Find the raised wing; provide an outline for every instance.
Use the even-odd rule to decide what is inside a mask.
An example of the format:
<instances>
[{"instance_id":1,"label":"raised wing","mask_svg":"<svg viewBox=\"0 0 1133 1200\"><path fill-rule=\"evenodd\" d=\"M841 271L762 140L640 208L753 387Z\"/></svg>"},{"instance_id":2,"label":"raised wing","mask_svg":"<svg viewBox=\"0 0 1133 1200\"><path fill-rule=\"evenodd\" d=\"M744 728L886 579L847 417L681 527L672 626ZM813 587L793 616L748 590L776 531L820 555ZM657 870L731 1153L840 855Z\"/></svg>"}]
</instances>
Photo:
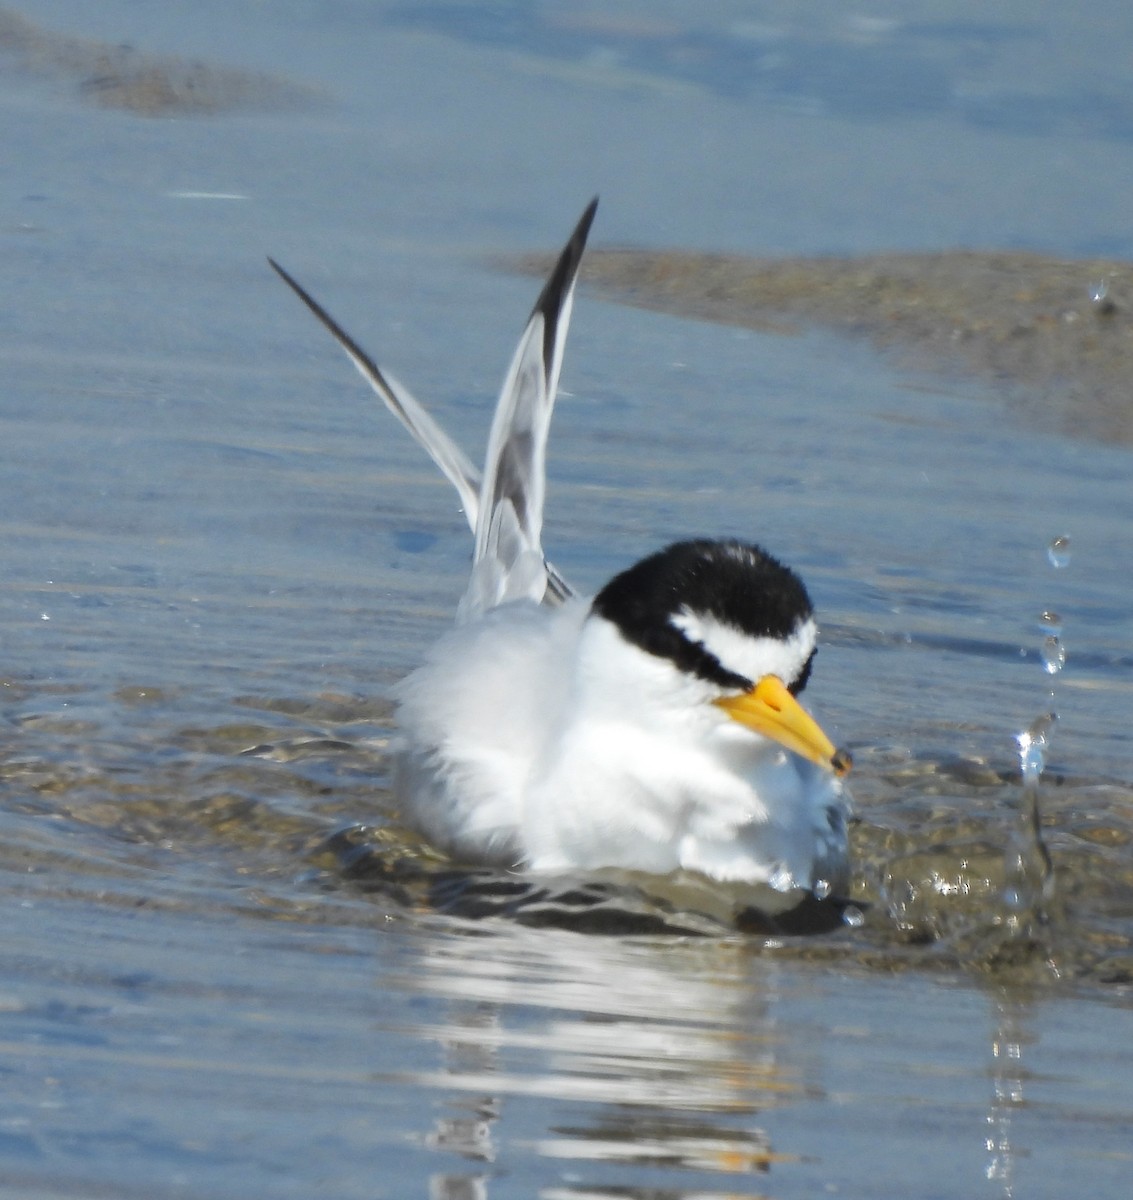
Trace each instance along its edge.
<instances>
[{"instance_id":1,"label":"raised wing","mask_svg":"<svg viewBox=\"0 0 1133 1200\"><path fill-rule=\"evenodd\" d=\"M269 256L269 264L337 340L361 375L428 454L456 489L472 530L477 528L481 482L480 472L409 391L390 374L381 370L369 356L311 295L283 268Z\"/></svg>"},{"instance_id":2,"label":"raised wing","mask_svg":"<svg viewBox=\"0 0 1133 1200\"><path fill-rule=\"evenodd\" d=\"M321 305L281 265L269 257L269 264L340 344L358 371L454 486L476 539L473 572L458 614L463 619L509 600L525 597L556 605L574 593L570 586L542 554L541 537L545 491L545 450L573 300L573 290L585 243L598 203L596 197L585 210L535 305L506 376L492 424L483 479L476 467L405 387L376 363Z\"/></svg>"},{"instance_id":3,"label":"raised wing","mask_svg":"<svg viewBox=\"0 0 1133 1200\"><path fill-rule=\"evenodd\" d=\"M596 197L586 208L542 290L518 344L503 385L492 424L481 485L472 576L459 610L462 620L508 601L524 598L555 603L571 593L563 580L545 561L541 540L546 485L545 472L546 446L572 308L574 288L584 248L598 203Z\"/></svg>"}]
</instances>

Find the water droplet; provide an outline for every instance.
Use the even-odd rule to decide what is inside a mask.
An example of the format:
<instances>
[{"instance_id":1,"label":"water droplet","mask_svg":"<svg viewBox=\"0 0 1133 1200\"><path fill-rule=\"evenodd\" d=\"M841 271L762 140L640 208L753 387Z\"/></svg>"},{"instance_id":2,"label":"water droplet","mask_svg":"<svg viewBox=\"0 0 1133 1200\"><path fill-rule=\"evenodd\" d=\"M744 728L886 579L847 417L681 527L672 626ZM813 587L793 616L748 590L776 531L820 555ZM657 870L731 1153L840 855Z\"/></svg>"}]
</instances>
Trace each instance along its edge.
<instances>
[{"instance_id":1,"label":"water droplet","mask_svg":"<svg viewBox=\"0 0 1133 1200\"><path fill-rule=\"evenodd\" d=\"M1049 674L1054 675L1061 671L1066 661L1065 647L1057 636L1047 636L1043 642L1041 654L1044 670Z\"/></svg>"},{"instance_id":2,"label":"water droplet","mask_svg":"<svg viewBox=\"0 0 1133 1200\"><path fill-rule=\"evenodd\" d=\"M1054 538L1048 546L1047 553L1050 564L1058 570L1069 566L1071 555L1070 538L1064 535Z\"/></svg>"},{"instance_id":3,"label":"water droplet","mask_svg":"<svg viewBox=\"0 0 1133 1200\"><path fill-rule=\"evenodd\" d=\"M775 890L783 892L791 891L797 887L794 877L784 863L777 863L768 880L769 885Z\"/></svg>"},{"instance_id":4,"label":"water droplet","mask_svg":"<svg viewBox=\"0 0 1133 1200\"><path fill-rule=\"evenodd\" d=\"M1038 780L1045 768L1045 743L1029 743L1025 745L1020 744L1020 756L1021 770L1025 780L1029 782Z\"/></svg>"},{"instance_id":5,"label":"water droplet","mask_svg":"<svg viewBox=\"0 0 1133 1200\"><path fill-rule=\"evenodd\" d=\"M824 900L830 896L832 889L830 882L825 879L818 879L814 881L812 889L814 896L819 900Z\"/></svg>"},{"instance_id":6,"label":"water droplet","mask_svg":"<svg viewBox=\"0 0 1133 1200\"><path fill-rule=\"evenodd\" d=\"M1039 616L1038 620L1039 628L1043 631L1052 635L1057 636L1061 635L1063 621L1060 614L1051 610L1044 610Z\"/></svg>"},{"instance_id":7,"label":"water droplet","mask_svg":"<svg viewBox=\"0 0 1133 1200\"><path fill-rule=\"evenodd\" d=\"M1015 736L1019 751L1021 771L1025 782L1029 784L1037 783L1045 767L1045 752L1049 743L1049 735L1058 719L1057 713L1047 713L1036 718L1026 730Z\"/></svg>"},{"instance_id":8,"label":"water droplet","mask_svg":"<svg viewBox=\"0 0 1133 1200\"><path fill-rule=\"evenodd\" d=\"M1005 908L1012 910L1018 910L1024 907L1025 902L1019 888L1012 886L1007 886L1002 893L1002 898Z\"/></svg>"},{"instance_id":9,"label":"water droplet","mask_svg":"<svg viewBox=\"0 0 1133 1200\"><path fill-rule=\"evenodd\" d=\"M861 909L854 905L847 905L842 914L842 921L847 927L854 928L861 928L864 924L864 914Z\"/></svg>"},{"instance_id":10,"label":"water droplet","mask_svg":"<svg viewBox=\"0 0 1133 1200\"><path fill-rule=\"evenodd\" d=\"M1031 724L1023 735L1035 740L1047 741L1054 727L1059 720L1059 714L1052 712L1039 715Z\"/></svg>"},{"instance_id":11,"label":"water droplet","mask_svg":"<svg viewBox=\"0 0 1133 1200\"><path fill-rule=\"evenodd\" d=\"M1091 301L1097 314L1104 317L1109 317L1116 313L1117 305L1110 292L1111 277L1107 276L1090 286L1089 293Z\"/></svg>"}]
</instances>

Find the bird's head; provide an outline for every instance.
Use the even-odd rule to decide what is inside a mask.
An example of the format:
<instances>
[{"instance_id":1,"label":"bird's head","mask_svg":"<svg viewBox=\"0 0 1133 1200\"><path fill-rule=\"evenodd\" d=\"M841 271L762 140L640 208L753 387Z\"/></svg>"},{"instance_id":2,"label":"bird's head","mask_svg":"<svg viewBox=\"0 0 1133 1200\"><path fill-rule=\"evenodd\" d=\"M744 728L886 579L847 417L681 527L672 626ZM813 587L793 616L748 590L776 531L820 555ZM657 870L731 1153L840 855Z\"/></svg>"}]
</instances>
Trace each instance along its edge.
<instances>
[{"instance_id":1,"label":"bird's head","mask_svg":"<svg viewBox=\"0 0 1133 1200\"><path fill-rule=\"evenodd\" d=\"M849 754L835 748L821 728L797 701L811 673L817 642L817 629L809 596L797 575L759 547L739 541L693 540L678 542L646 558L612 579L593 600L592 613L612 624L626 643L674 666L681 676L702 682L705 697L732 720L841 776L850 768Z\"/></svg>"}]
</instances>

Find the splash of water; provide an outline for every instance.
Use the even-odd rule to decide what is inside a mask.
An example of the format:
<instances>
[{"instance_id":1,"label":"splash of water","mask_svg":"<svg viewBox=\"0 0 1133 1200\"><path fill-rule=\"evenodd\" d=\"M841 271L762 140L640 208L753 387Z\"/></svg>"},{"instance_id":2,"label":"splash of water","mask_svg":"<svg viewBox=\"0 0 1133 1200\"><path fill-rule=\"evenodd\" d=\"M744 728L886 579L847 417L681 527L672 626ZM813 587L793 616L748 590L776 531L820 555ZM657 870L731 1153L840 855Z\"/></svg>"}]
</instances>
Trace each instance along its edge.
<instances>
[{"instance_id":1,"label":"splash of water","mask_svg":"<svg viewBox=\"0 0 1133 1200\"><path fill-rule=\"evenodd\" d=\"M1037 787L1045 766L1045 753L1049 743L1049 737L1058 719L1058 715L1052 712L1038 716L1027 729L1016 735L1016 741L1019 752L1022 778L1025 786Z\"/></svg>"},{"instance_id":2,"label":"splash of water","mask_svg":"<svg viewBox=\"0 0 1133 1200\"><path fill-rule=\"evenodd\" d=\"M1046 925L1048 919L1048 905L1054 893L1053 863L1043 835L1040 795L1040 783L1051 732L1059 717L1054 712L1041 715L1025 730L1016 736L1023 784L1023 796L1019 817L1008 841L1005 857L1005 884L1002 897L1007 929L1015 936L1033 936L1036 926Z\"/></svg>"},{"instance_id":3,"label":"splash of water","mask_svg":"<svg viewBox=\"0 0 1133 1200\"><path fill-rule=\"evenodd\" d=\"M1006 926L1014 937L1033 936L1037 927L1047 924L1049 905L1054 893L1053 863L1042 831L1041 784L1051 737L1058 720L1057 712L1049 711L1036 717L1026 729L1016 735L1023 792L1019 816L1009 838L1005 856L1005 883L1002 895ZM1067 660L1062 637L1063 619L1057 612L1048 609L1041 612L1038 623L1043 635L1040 658L1045 673L1053 678L1061 672ZM1053 538L1047 548L1048 561L1056 569L1064 569L1070 562L1070 539L1066 535ZM1052 685L1050 701L1055 699Z\"/></svg>"},{"instance_id":4,"label":"splash of water","mask_svg":"<svg viewBox=\"0 0 1133 1200\"><path fill-rule=\"evenodd\" d=\"M850 904L845 907L842 914L843 923L849 928L854 929L860 928L864 925L865 919L863 911L855 905Z\"/></svg>"},{"instance_id":5,"label":"splash of water","mask_svg":"<svg viewBox=\"0 0 1133 1200\"><path fill-rule=\"evenodd\" d=\"M1051 675L1059 673L1065 664L1067 654L1059 636L1049 635L1044 638L1041 650L1041 657L1044 670Z\"/></svg>"}]
</instances>

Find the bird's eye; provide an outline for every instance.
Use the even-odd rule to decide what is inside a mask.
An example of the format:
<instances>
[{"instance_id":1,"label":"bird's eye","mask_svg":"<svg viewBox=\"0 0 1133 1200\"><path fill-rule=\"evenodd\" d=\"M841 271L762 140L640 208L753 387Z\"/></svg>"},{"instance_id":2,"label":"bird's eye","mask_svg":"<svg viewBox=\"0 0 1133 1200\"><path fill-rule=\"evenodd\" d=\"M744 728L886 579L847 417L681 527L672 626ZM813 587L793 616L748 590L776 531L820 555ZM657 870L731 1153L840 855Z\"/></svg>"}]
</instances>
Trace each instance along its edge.
<instances>
[{"instance_id":1,"label":"bird's eye","mask_svg":"<svg viewBox=\"0 0 1133 1200\"><path fill-rule=\"evenodd\" d=\"M792 696L797 697L805 688L810 676L817 651L813 650L807 660L798 676L793 682L788 685L788 690Z\"/></svg>"}]
</instances>

